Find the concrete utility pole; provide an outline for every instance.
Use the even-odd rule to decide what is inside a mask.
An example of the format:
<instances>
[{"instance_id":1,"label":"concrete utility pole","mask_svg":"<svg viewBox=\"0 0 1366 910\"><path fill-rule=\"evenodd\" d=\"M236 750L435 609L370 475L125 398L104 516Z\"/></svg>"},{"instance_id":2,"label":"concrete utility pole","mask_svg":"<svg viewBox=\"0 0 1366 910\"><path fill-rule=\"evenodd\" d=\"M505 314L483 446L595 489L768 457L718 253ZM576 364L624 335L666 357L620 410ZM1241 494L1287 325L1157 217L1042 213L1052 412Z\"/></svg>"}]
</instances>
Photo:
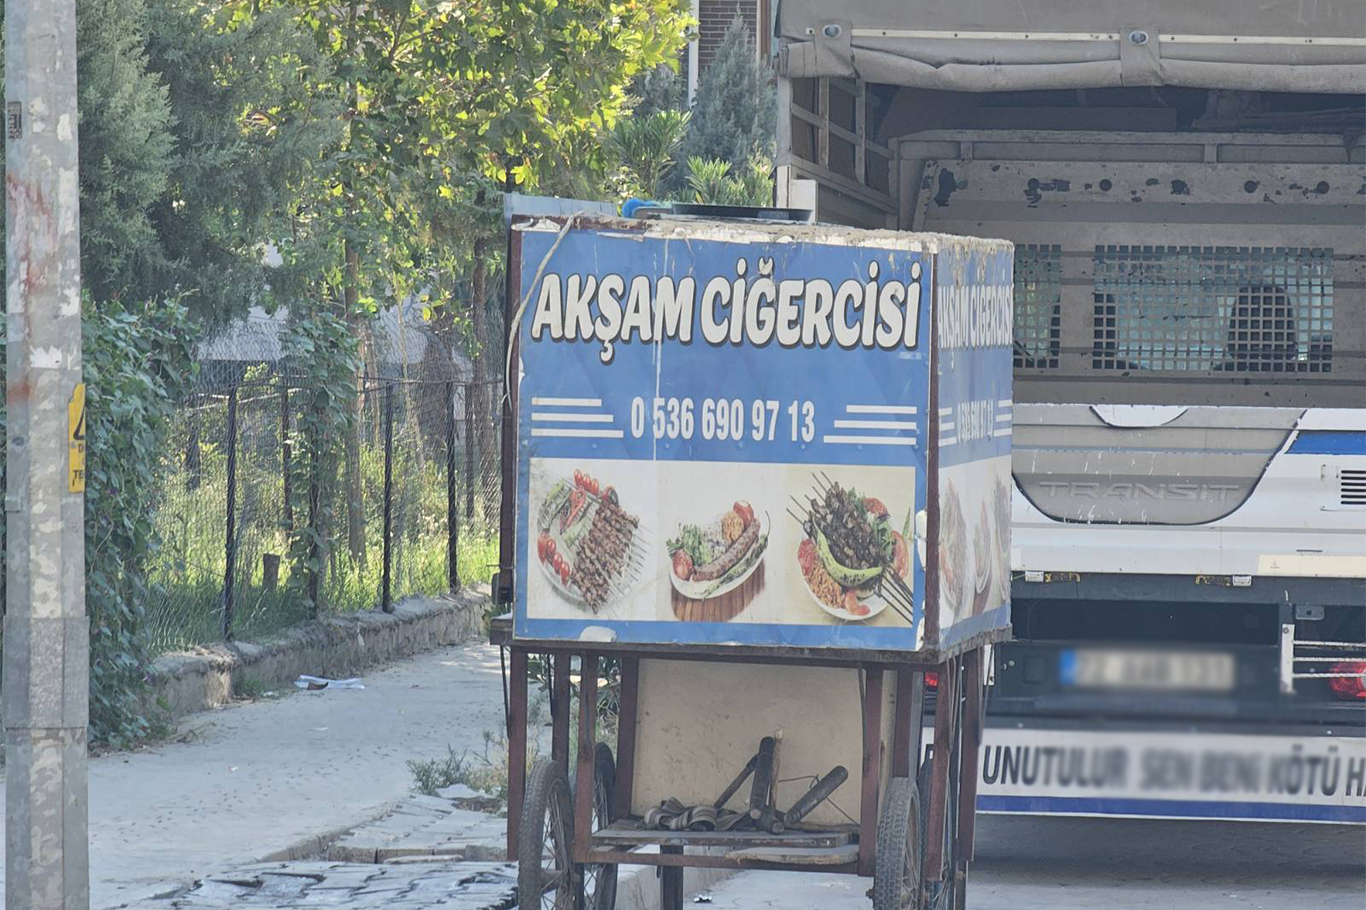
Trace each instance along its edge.
<instances>
[{"instance_id":1,"label":"concrete utility pole","mask_svg":"<svg viewBox=\"0 0 1366 910\"><path fill-rule=\"evenodd\" d=\"M89 628L85 610L83 515L85 436L81 345L75 0L5 0L7 295L7 597L4 624L3 692L6 753L6 907L16 910L88 910L87 779Z\"/></svg>"}]
</instances>

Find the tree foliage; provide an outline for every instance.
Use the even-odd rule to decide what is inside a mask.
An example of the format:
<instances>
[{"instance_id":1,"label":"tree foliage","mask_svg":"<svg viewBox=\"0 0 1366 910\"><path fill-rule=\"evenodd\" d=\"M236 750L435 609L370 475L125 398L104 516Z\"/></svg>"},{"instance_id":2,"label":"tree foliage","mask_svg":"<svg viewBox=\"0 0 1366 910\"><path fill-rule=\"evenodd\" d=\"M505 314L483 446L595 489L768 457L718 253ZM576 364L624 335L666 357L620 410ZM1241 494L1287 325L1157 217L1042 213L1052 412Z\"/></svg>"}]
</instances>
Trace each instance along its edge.
<instances>
[{"instance_id":1,"label":"tree foliage","mask_svg":"<svg viewBox=\"0 0 1366 910\"><path fill-rule=\"evenodd\" d=\"M84 309L83 368L87 391L87 490L85 495L86 605L91 631L90 723L92 739L117 746L133 742L148 733L151 721L144 695L147 667L143 628L147 603L160 598L149 579L152 562L160 546L153 517L164 444L194 368L191 360L193 336L185 308L177 301L147 304L106 301L97 306L88 299Z\"/></svg>"},{"instance_id":2,"label":"tree foliage","mask_svg":"<svg viewBox=\"0 0 1366 910\"><path fill-rule=\"evenodd\" d=\"M380 308L412 295L425 297L434 316L482 362L495 347L489 307L501 266L499 194L509 180L526 190L602 198L615 190L623 158L604 143L637 102L628 89L645 83L660 112L661 141L632 155L642 186L663 180L686 118L674 110L678 84L668 73L686 38L688 3L674 0L77 0L83 278L91 301L86 310L86 372L90 419L87 503L87 586L92 628L92 725L96 737L121 744L147 732L142 695L147 669L141 641L149 562L159 547L153 530L160 448L188 376L195 342L255 304L289 307L286 349L311 390L295 429L294 496L338 482L341 440L350 435L358 357L354 326ZM319 570L332 544L303 530L290 540L291 584Z\"/></svg>"},{"instance_id":3,"label":"tree foliage","mask_svg":"<svg viewBox=\"0 0 1366 910\"><path fill-rule=\"evenodd\" d=\"M680 110L685 106L685 88L675 64L660 64L637 75L628 93L638 100L632 112L636 116L649 116L661 111Z\"/></svg>"},{"instance_id":4,"label":"tree foliage","mask_svg":"<svg viewBox=\"0 0 1366 910\"><path fill-rule=\"evenodd\" d=\"M207 324L220 323L255 303L276 304L303 293L316 279L317 257L304 255L292 244L291 269L267 267L263 246L281 247L295 237L300 199L315 191L318 165L341 139L341 101L313 90L330 70L330 62L287 9L250 10L207 0L149 0L152 13L148 28L149 65L165 84L172 111L173 165L167 187L147 213L161 240L161 262L141 291L146 297L179 288L195 313Z\"/></svg>"},{"instance_id":5,"label":"tree foliage","mask_svg":"<svg viewBox=\"0 0 1366 910\"><path fill-rule=\"evenodd\" d=\"M756 151L736 172L728 161L714 159L708 160L694 156L688 159L686 180L696 202L705 204L739 206L767 206L772 204L771 162L767 157Z\"/></svg>"},{"instance_id":6,"label":"tree foliage","mask_svg":"<svg viewBox=\"0 0 1366 910\"><path fill-rule=\"evenodd\" d=\"M681 154L685 159L693 157L728 162L738 172L757 150L771 157L774 151L776 123L776 105L771 70L757 61L751 39L742 21L737 17L728 28L711 64L700 76L688 132Z\"/></svg>"},{"instance_id":7,"label":"tree foliage","mask_svg":"<svg viewBox=\"0 0 1366 910\"><path fill-rule=\"evenodd\" d=\"M675 155L685 136L690 115L675 109L662 109L646 115L637 114L620 120L605 135L605 144L622 173L618 180L620 195L654 199L658 197L665 179L674 168Z\"/></svg>"},{"instance_id":8,"label":"tree foliage","mask_svg":"<svg viewBox=\"0 0 1366 910\"><path fill-rule=\"evenodd\" d=\"M353 334L336 309L302 310L291 315L282 340L290 381L302 387L300 416L291 426L288 441L295 455L290 462L291 513L307 518L291 525L288 544L289 582L293 595L312 612L320 609L319 593L333 545L319 530L333 524L341 454L335 442L353 431L354 414L350 404L358 352Z\"/></svg>"}]
</instances>

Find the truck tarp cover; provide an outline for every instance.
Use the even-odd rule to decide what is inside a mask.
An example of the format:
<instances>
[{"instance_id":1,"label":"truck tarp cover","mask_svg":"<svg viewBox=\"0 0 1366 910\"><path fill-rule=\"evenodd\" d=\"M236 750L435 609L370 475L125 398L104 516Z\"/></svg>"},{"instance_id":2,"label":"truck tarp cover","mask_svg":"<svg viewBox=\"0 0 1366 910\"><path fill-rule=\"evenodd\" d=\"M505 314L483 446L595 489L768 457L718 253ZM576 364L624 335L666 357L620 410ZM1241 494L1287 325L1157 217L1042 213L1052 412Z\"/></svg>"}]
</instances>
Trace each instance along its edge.
<instances>
[{"instance_id":1,"label":"truck tarp cover","mask_svg":"<svg viewBox=\"0 0 1366 910\"><path fill-rule=\"evenodd\" d=\"M779 70L788 77L858 77L870 82L950 90L995 91L1167 85L1244 90L1352 93L1366 91L1366 16L1360 2L1209 0L1163 0L1159 2L1047 0L958 0L952 3L912 3L907 0L846 0L838 5L819 0L781 0L776 28L783 41Z\"/></svg>"}]
</instances>

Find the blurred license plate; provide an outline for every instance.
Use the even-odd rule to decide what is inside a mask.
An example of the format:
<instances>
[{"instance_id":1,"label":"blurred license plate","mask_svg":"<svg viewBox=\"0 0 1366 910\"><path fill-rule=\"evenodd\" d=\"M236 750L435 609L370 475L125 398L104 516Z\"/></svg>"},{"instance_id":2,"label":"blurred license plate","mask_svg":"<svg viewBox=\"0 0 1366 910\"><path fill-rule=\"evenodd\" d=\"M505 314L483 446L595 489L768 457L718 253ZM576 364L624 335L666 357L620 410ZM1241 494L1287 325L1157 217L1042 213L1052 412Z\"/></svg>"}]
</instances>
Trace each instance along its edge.
<instances>
[{"instance_id":1,"label":"blurred license plate","mask_svg":"<svg viewBox=\"0 0 1366 910\"><path fill-rule=\"evenodd\" d=\"M1060 652L1059 675L1062 685L1079 687L1203 691L1229 691L1234 687L1235 664L1233 655L1224 653L1136 651L1093 649L1071 649Z\"/></svg>"}]
</instances>

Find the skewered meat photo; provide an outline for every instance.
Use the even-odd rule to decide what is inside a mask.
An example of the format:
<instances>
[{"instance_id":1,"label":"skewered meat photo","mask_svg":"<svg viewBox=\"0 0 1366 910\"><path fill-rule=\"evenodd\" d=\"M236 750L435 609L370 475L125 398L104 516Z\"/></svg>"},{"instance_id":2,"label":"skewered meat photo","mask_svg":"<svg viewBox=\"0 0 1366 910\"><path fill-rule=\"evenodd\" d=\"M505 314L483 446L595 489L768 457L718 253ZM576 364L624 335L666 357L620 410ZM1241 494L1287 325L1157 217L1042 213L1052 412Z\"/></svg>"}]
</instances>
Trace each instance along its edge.
<instances>
[{"instance_id":1,"label":"skewered meat photo","mask_svg":"<svg viewBox=\"0 0 1366 910\"><path fill-rule=\"evenodd\" d=\"M617 490L585 471L575 470L572 482L562 479L554 482L536 510L535 542L537 561L556 592L571 603L583 605L595 612L621 598L639 576L644 561L638 536L640 519L622 508Z\"/></svg>"},{"instance_id":2,"label":"skewered meat photo","mask_svg":"<svg viewBox=\"0 0 1366 910\"><path fill-rule=\"evenodd\" d=\"M823 470L813 473L814 488L802 499L794 498L789 513L801 525L802 535L795 554L807 591L822 610L836 619L864 622L890 609L907 624L913 624L914 598L908 583L911 571L910 550L907 539L911 532L912 512L907 510L901 531L893 527L891 512L881 498L863 495L851 486L832 479Z\"/></svg>"}]
</instances>

